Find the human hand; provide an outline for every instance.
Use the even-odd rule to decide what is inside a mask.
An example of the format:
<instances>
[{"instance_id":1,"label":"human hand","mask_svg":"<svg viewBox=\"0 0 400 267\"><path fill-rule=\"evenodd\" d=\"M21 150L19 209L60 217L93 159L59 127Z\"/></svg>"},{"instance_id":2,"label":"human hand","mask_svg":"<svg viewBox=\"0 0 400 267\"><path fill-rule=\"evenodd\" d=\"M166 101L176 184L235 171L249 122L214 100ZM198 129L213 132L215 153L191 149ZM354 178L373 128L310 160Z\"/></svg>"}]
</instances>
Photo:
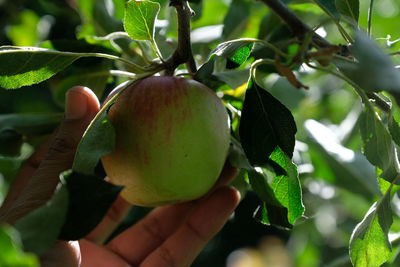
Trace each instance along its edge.
<instances>
[{"instance_id":1,"label":"human hand","mask_svg":"<svg viewBox=\"0 0 400 267\"><path fill-rule=\"evenodd\" d=\"M41 256L42 266L152 266L189 266L205 245L222 227L239 202L239 195L236 190L225 185L235 176L236 171L233 167L226 165L217 184L213 190L201 199L185 203L156 208L143 219L114 238L106 245L101 244L117 226L128 212L130 205L119 197L112 206L103 220L89 235L78 241L59 241L47 252ZM66 114L65 119L52 138L38 149L22 166L0 210L0 222L12 223L44 204L50 199L59 181L59 173L71 167L77 145L89 123L99 110L99 103L96 97L89 89L81 87L74 87L67 93Z\"/></svg>"}]
</instances>

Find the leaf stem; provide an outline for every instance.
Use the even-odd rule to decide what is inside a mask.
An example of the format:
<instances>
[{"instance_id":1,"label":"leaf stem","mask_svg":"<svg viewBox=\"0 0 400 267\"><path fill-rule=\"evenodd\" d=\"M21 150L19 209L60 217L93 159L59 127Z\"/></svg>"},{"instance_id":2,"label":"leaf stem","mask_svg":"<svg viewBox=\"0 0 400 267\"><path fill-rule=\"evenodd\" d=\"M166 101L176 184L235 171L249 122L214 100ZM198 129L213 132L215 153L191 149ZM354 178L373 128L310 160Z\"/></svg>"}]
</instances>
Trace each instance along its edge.
<instances>
[{"instance_id":1,"label":"leaf stem","mask_svg":"<svg viewBox=\"0 0 400 267\"><path fill-rule=\"evenodd\" d=\"M371 37L372 31L372 16L374 4L374 0L370 0L370 3L368 11L368 20L367 33L369 37Z\"/></svg>"}]
</instances>

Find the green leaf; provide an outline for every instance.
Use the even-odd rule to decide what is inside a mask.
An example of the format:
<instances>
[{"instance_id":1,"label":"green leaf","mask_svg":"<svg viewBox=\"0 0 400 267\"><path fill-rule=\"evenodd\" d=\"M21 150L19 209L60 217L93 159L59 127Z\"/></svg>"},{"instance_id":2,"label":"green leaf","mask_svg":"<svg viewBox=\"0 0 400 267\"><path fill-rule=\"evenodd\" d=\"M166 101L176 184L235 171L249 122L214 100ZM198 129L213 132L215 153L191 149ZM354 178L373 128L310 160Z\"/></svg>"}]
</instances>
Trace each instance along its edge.
<instances>
[{"instance_id":1,"label":"green leaf","mask_svg":"<svg viewBox=\"0 0 400 267\"><path fill-rule=\"evenodd\" d=\"M242 111L239 132L241 143L250 163L254 166L262 166L267 163L271 154L278 146L290 157L292 157L295 143L295 134L297 130L294 119L290 111L274 97L251 79L248 84Z\"/></svg>"},{"instance_id":2,"label":"green leaf","mask_svg":"<svg viewBox=\"0 0 400 267\"><path fill-rule=\"evenodd\" d=\"M232 69L238 67L246 61L250 55L253 45L257 40L255 39L251 41L247 40L235 39L237 40L233 40L219 44L211 53L218 56L222 57L227 58L227 68Z\"/></svg>"},{"instance_id":3,"label":"green leaf","mask_svg":"<svg viewBox=\"0 0 400 267\"><path fill-rule=\"evenodd\" d=\"M36 256L29 253L23 253L22 246L19 234L16 230L9 226L5 225L0 225L0 245L1 249L0 252L0 266L15 267L39 267L39 261Z\"/></svg>"},{"instance_id":4,"label":"green leaf","mask_svg":"<svg viewBox=\"0 0 400 267\"><path fill-rule=\"evenodd\" d=\"M362 221L357 225L352 234L350 241L350 252L351 260L354 266L371 267L380 266L391 258L391 245L388 238L389 229L393 222L390 199L391 199L391 186L379 201L374 203L369 210Z\"/></svg>"},{"instance_id":5,"label":"green leaf","mask_svg":"<svg viewBox=\"0 0 400 267\"><path fill-rule=\"evenodd\" d=\"M400 71L396 69L390 58L370 39L363 33L357 30L354 45L350 46L351 54L358 60L353 62L348 60L335 58L333 61L339 69L342 72L355 83L365 90L370 91L382 91L380 90L399 92L400 90Z\"/></svg>"},{"instance_id":6,"label":"green leaf","mask_svg":"<svg viewBox=\"0 0 400 267\"><path fill-rule=\"evenodd\" d=\"M261 200L262 204L255 213L255 218L262 223L268 225L272 225L284 228L293 228L288 219L288 212L287 208L282 205L276 197L270 185L268 184L266 174L258 172L253 170L253 171L248 172L249 181L253 190Z\"/></svg>"},{"instance_id":7,"label":"green leaf","mask_svg":"<svg viewBox=\"0 0 400 267\"><path fill-rule=\"evenodd\" d=\"M63 186L60 186L51 199L47 204L33 211L16 222L15 227L20 233L23 245L25 250L39 255L47 251L50 247L54 245L60 232L61 227L63 224L67 212L69 197L67 189Z\"/></svg>"},{"instance_id":8,"label":"green leaf","mask_svg":"<svg viewBox=\"0 0 400 267\"><path fill-rule=\"evenodd\" d=\"M94 120L93 120L84 134L78 146L73 165L73 170L80 173L89 175L94 173L97 165L101 157L113 151L115 144L115 132L113 127L107 116L107 111L105 108L103 111L97 114Z\"/></svg>"},{"instance_id":9,"label":"green leaf","mask_svg":"<svg viewBox=\"0 0 400 267\"><path fill-rule=\"evenodd\" d=\"M346 17L350 19L354 22L357 23L359 18L359 0L335 0L335 4L338 11L341 15Z\"/></svg>"},{"instance_id":10,"label":"green leaf","mask_svg":"<svg viewBox=\"0 0 400 267\"><path fill-rule=\"evenodd\" d=\"M24 47L2 46L0 49L0 87L9 89L13 89L41 82L51 77L71 64L71 63L80 58L80 56L76 54L31 47Z\"/></svg>"},{"instance_id":11,"label":"green leaf","mask_svg":"<svg viewBox=\"0 0 400 267\"><path fill-rule=\"evenodd\" d=\"M70 198L67 215L59 236L60 239L67 240L77 240L84 237L98 225L116 199L123 187L114 185L94 176L84 175L69 171L70 172L64 172L62 175L66 182L66 187L68 191Z\"/></svg>"},{"instance_id":12,"label":"green leaf","mask_svg":"<svg viewBox=\"0 0 400 267\"><path fill-rule=\"evenodd\" d=\"M389 133L376 113L373 109L367 107L361 115L360 120L360 130L363 143L363 153L371 163L383 171L383 173L379 176L390 182L394 180L398 175L396 167L398 165L395 147L391 137Z\"/></svg>"},{"instance_id":13,"label":"green leaf","mask_svg":"<svg viewBox=\"0 0 400 267\"><path fill-rule=\"evenodd\" d=\"M273 179L272 188L277 199L283 206L287 208L288 212L288 220L290 224L294 224L295 220L303 215L304 211L304 206L302 202L302 196L301 187L298 174L297 167L287 155L277 146L270 157L271 161L272 161L281 167L285 171L282 173L277 172L277 175Z\"/></svg>"},{"instance_id":14,"label":"green leaf","mask_svg":"<svg viewBox=\"0 0 400 267\"><path fill-rule=\"evenodd\" d=\"M124 20L124 26L125 30L132 39L137 40L154 40L154 24L158 14L160 10L160 4L156 2L146 1L130 0L126 5Z\"/></svg>"}]
</instances>

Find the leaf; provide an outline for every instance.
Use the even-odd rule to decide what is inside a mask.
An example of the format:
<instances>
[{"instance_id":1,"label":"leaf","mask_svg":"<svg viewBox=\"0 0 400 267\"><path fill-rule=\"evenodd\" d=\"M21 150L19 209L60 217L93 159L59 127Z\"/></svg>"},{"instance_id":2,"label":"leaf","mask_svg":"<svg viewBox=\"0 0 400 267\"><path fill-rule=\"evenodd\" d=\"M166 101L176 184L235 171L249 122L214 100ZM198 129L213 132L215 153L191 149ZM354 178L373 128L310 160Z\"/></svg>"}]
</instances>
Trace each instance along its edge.
<instances>
[{"instance_id":1,"label":"leaf","mask_svg":"<svg viewBox=\"0 0 400 267\"><path fill-rule=\"evenodd\" d=\"M335 0L335 5L337 9L337 10L340 14L349 18L354 22L357 23L359 18L359 0Z\"/></svg>"},{"instance_id":2,"label":"leaf","mask_svg":"<svg viewBox=\"0 0 400 267\"><path fill-rule=\"evenodd\" d=\"M124 20L124 26L125 30L132 39L137 40L154 40L154 24L158 14L160 10L160 4L156 2L146 1L130 0L126 5Z\"/></svg>"},{"instance_id":3,"label":"leaf","mask_svg":"<svg viewBox=\"0 0 400 267\"><path fill-rule=\"evenodd\" d=\"M380 192L375 173L375 169L364 156L360 153L355 152L345 147L340 143L338 138L331 129L320 123L314 120L307 120L304 125L307 132L318 150L318 160L325 159L327 166L323 168L331 168L335 175L335 185L345 189L350 192L359 194L366 197L367 199L371 199L375 196L380 196ZM315 166L317 169L319 166Z\"/></svg>"},{"instance_id":4,"label":"leaf","mask_svg":"<svg viewBox=\"0 0 400 267\"><path fill-rule=\"evenodd\" d=\"M39 267L39 261L35 255L28 253L24 253L22 249L22 245L19 236L18 232L10 226L4 225L0 225L0 248L1 246L0 254L0 266L17 267L17 266L30 267Z\"/></svg>"},{"instance_id":5,"label":"leaf","mask_svg":"<svg viewBox=\"0 0 400 267\"><path fill-rule=\"evenodd\" d=\"M59 186L52 198L47 204L33 211L16 222L15 226L21 236L22 241L25 250L39 255L47 251L50 247L54 245L60 232L61 226L63 225L68 206L69 197L67 189L63 186Z\"/></svg>"},{"instance_id":6,"label":"leaf","mask_svg":"<svg viewBox=\"0 0 400 267\"><path fill-rule=\"evenodd\" d=\"M253 45L257 40L255 39L251 41L247 40L235 39L237 40L233 40L219 44L211 53L218 56L222 57L227 58L228 62L227 63L227 68L230 69L238 67L246 61L250 55Z\"/></svg>"},{"instance_id":7,"label":"leaf","mask_svg":"<svg viewBox=\"0 0 400 267\"><path fill-rule=\"evenodd\" d=\"M18 156L20 155L21 147L23 143L23 136L17 133L13 130L6 130L4 131L0 131L0 155L11 157Z\"/></svg>"},{"instance_id":8,"label":"leaf","mask_svg":"<svg viewBox=\"0 0 400 267\"><path fill-rule=\"evenodd\" d=\"M194 77L194 79L215 90L224 84L220 79L213 74L214 73L215 55L212 55L209 60L200 67L196 73Z\"/></svg>"},{"instance_id":9,"label":"leaf","mask_svg":"<svg viewBox=\"0 0 400 267\"><path fill-rule=\"evenodd\" d=\"M371 163L381 169L384 172L379 176L390 182L394 180L398 174L397 169L398 162L394 145L391 136L374 110L367 107L361 115L360 120L360 130L363 143L363 153Z\"/></svg>"},{"instance_id":10,"label":"leaf","mask_svg":"<svg viewBox=\"0 0 400 267\"><path fill-rule=\"evenodd\" d=\"M277 146L270 158L273 162L279 165L284 171L284 173L276 175L273 179L272 188L277 199L283 206L287 208L288 212L288 219L289 223L293 225L296 220L303 215L304 211L304 206L302 202L302 195L300 183L298 175L297 167L285 153Z\"/></svg>"},{"instance_id":11,"label":"leaf","mask_svg":"<svg viewBox=\"0 0 400 267\"><path fill-rule=\"evenodd\" d=\"M296 124L292 115L288 109L269 93L258 85L251 79L248 84L248 88L246 92L239 129L241 143L250 163L254 166L262 166L267 163L270 155L278 146L290 157L292 157L295 143Z\"/></svg>"},{"instance_id":12,"label":"leaf","mask_svg":"<svg viewBox=\"0 0 400 267\"><path fill-rule=\"evenodd\" d=\"M77 54L31 47L24 47L2 46L0 49L0 87L9 89L13 89L41 82L51 77L68 66L73 62L81 57Z\"/></svg>"},{"instance_id":13,"label":"leaf","mask_svg":"<svg viewBox=\"0 0 400 267\"><path fill-rule=\"evenodd\" d=\"M104 111L98 113L85 132L78 146L73 165L73 170L80 173L89 175L95 173L95 169L101 157L113 151L115 146L115 132L113 127L107 116L107 109L102 110Z\"/></svg>"},{"instance_id":14,"label":"leaf","mask_svg":"<svg viewBox=\"0 0 400 267\"><path fill-rule=\"evenodd\" d=\"M250 15L250 8L253 1L247 0L233 0L229 6L229 9L224 19L224 23L223 34L224 39L231 39L239 37L244 30L248 19Z\"/></svg>"},{"instance_id":15,"label":"leaf","mask_svg":"<svg viewBox=\"0 0 400 267\"><path fill-rule=\"evenodd\" d=\"M391 258L391 245L388 238L389 229L393 222L390 200L391 190L391 186L379 201L374 203L369 210L362 221L355 228L350 239L350 254L351 260L354 266L362 266L371 267L380 266Z\"/></svg>"},{"instance_id":16,"label":"leaf","mask_svg":"<svg viewBox=\"0 0 400 267\"><path fill-rule=\"evenodd\" d=\"M397 106L393 106L392 109L392 113L389 119L388 128L392 137L393 141L399 146L400 146L400 111L398 107Z\"/></svg>"},{"instance_id":17,"label":"leaf","mask_svg":"<svg viewBox=\"0 0 400 267\"><path fill-rule=\"evenodd\" d=\"M325 14L326 12L329 16L339 18L340 15L336 7L335 2L336 1L330 0L315 0L315 2L324 10Z\"/></svg>"},{"instance_id":18,"label":"leaf","mask_svg":"<svg viewBox=\"0 0 400 267\"><path fill-rule=\"evenodd\" d=\"M339 69L342 72L355 83L365 90L370 91L382 91L380 90L399 92L400 90L400 71L396 69L389 57L370 39L363 33L357 30L354 45L350 47L350 52L357 60L357 62L353 62L346 60L335 58L333 61Z\"/></svg>"},{"instance_id":19,"label":"leaf","mask_svg":"<svg viewBox=\"0 0 400 267\"><path fill-rule=\"evenodd\" d=\"M46 134L50 132L59 124L62 119L64 115L60 113L16 113L12 114L0 114L0 133L9 130L13 130L19 134L24 135L37 135Z\"/></svg>"},{"instance_id":20,"label":"leaf","mask_svg":"<svg viewBox=\"0 0 400 267\"><path fill-rule=\"evenodd\" d=\"M62 175L66 182L66 187L68 191L70 198L67 215L59 236L60 239L67 240L77 240L84 237L98 225L116 199L123 187L114 185L94 176L84 175L69 171L70 172L64 172Z\"/></svg>"},{"instance_id":21,"label":"leaf","mask_svg":"<svg viewBox=\"0 0 400 267\"><path fill-rule=\"evenodd\" d=\"M262 223L268 225L272 225L284 228L293 228L288 219L288 212L287 208L282 205L276 197L270 185L268 184L266 174L255 171L249 171L248 174L249 180L253 190L262 201L262 205L256 210L255 214L255 218Z\"/></svg>"}]
</instances>

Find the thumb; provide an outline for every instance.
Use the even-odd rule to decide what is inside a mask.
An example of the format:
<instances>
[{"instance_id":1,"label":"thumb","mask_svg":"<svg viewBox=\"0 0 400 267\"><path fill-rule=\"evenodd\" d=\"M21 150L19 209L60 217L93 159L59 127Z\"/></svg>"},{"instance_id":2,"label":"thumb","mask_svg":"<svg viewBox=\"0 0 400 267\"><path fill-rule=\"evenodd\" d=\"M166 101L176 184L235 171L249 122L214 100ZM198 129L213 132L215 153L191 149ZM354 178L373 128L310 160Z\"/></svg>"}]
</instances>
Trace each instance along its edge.
<instances>
[{"instance_id":1,"label":"thumb","mask_svg":"<svg viewBox=\"0 0 400 267\"><path fill-rule=\"evenodd\" d=\"M71 88L67 93L66 100L65 118L54 136L47 152L38 168L33 174L28 184L14 203L13 207L10 211L11 215L7 217L7 221L11 223L47 202L53 194L56 187L59 182L59 174L64 171L71 168L75 154L77 146L84 132L91 121L99 110L99 101L93 92L89 89L84 87L79 86Z\"/></svg>"}]
</instances>

